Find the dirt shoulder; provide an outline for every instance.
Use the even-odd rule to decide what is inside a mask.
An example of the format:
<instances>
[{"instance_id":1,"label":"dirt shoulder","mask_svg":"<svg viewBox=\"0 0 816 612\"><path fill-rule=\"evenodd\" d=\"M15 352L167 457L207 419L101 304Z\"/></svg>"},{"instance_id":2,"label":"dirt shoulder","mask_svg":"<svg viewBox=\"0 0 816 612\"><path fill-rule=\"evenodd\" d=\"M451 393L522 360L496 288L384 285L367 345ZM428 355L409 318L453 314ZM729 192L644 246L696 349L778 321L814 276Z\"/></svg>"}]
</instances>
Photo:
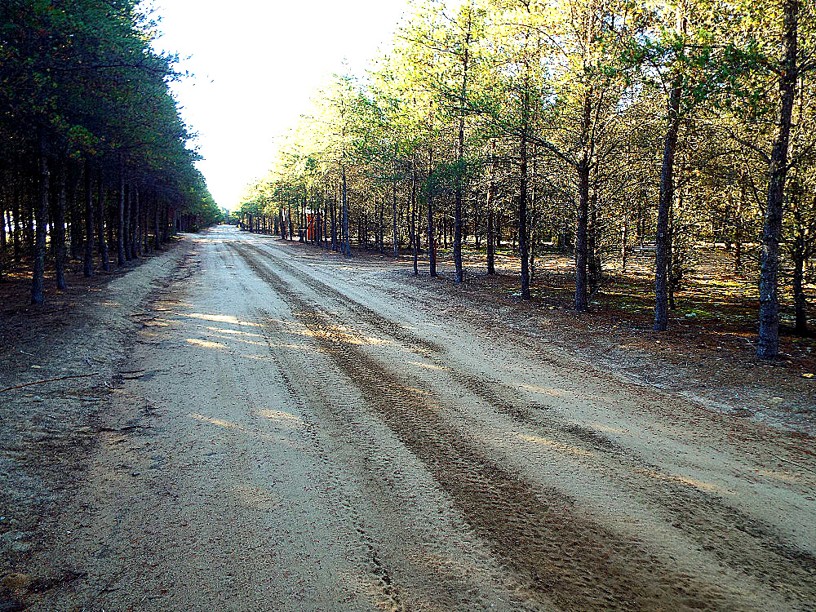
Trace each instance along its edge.
<instances>
[{"instance_id":1,"label":"dirt shoulder","mask_svg":"<svg viewBox=\"0 0 816 612\"><path fill-rule=\"evenodd\" d=\"M426 261L420 259L420 276L414 277L408 259L398 261L365 251L355 253L355 262L374 271L384 267L396 286L390 290L395 298L414 301L418 307L466 321L478 320L485 334L510 335L534 350L545 350L566 355L582 364L643 387L665 390L698 404L701 408L738 419L745 419L791 434L791 441L801 438L806 450L816 435L816 338L798 338L783 330L780 359L769 362L756 358L756 334L741 309L738 321L726 318L685 316L683 311L672 313L668 332L653 332L647 283L643 282L633 289L644 293L629 296L629 302L640 304L637 310L621 309L615 287L607 287L610 296L599 295L592 303L590 313L578 314L572 309L571 295L560 260L550 272L543 262L530 302L519 300L518 276L511 260L499 259L496 275L487 275L479 258L470 256L463 285L454 286L452 264L444 254L439 259L439 278L429 278ZM313 247L292 243L288 247L309 253ZM724 312L734 308L723 303Z\"/></svg>"},{"instance_id":2,"label":"dirt shoulder","mask_svg":"<svg viewBox=\"0 0 816 612\"><path fill-rule=\"evenodd\" d=\"M183 240L158 254L143 258L140 262L113 274L86 279L76 272L69 277L69 290L49 293L44 307L28 306L28 281L17 279L0 285L3 307L0 335L0 435L0 578L0 610L10 606L24 592L49 589L77 578L75 571L57 575L29 574L28 561L35 552L50 549L60 514L85 477L88 459L95 451L109 397L127 366L127 357L135 333L144 325L138 317L156 290L170 283L190 245Z\"/></svg>"}]
</instances>

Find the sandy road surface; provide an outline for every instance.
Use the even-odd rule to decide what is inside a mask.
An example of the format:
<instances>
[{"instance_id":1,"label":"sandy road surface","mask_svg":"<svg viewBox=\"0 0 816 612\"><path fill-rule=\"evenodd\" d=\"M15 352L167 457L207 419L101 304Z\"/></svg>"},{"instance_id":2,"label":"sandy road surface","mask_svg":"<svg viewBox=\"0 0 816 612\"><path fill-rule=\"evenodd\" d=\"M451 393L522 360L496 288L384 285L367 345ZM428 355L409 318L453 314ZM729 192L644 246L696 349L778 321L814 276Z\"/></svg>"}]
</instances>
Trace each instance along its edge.
<instances>
[{"instance_id":1,"label":"sandy road surface","mask_svg":"<svg viewBox=\"0 0 816 612\"><path fill-rule=\"evenodd\" d=\"M340 258L223 228L189 239L175 275L140 316L143 325L113 398L83 485L66 510L44 563L74 568L75 580L27 598L34 609L360 610L379 609L467 610L480 609L812 609L816 600L816 461L787 447L781 434L752 435L752 423L732 422L668 394L656 392L586 368L545 345L482 326L481 319L442 295L432 301L405 285L405 273L365 264L353 269Z\"/></svg>"}]
</instances>

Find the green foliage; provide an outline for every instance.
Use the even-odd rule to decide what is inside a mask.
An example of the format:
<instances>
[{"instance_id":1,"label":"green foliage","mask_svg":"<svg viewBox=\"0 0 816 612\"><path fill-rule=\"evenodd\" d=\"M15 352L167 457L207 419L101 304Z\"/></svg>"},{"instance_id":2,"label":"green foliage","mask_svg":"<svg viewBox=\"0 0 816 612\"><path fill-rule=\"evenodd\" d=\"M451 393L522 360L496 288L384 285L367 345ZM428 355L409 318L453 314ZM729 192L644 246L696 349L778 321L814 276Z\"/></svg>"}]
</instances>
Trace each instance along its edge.
<instances>
[{"instance_id":1,"label":"green foliage","mask_svg":"<svg viewBox=\"0 0 816 612\"><path fill-rule=\"evenodd\" d=\"M190 206L191 214L199 214L203 202L211 198L201 176L193 166L198 157L186 147L190 135L179 114L177 104L169 91L168 83L179 76L173 67L174 57L158 55L150 46L154 24L141 14L135 0L7 0L0 4L0 135L5 139L4 154L17 164L39 153L38 145L45 141L48 155L55 158L92 159L113 174L123 168L147 190L153 190L167 201Z\"/></svg>"},{"instance_id":2,"label":"green foliage","mask_svg":"<svg viewBox=\"0 0 816 612\"><path fill-rule=\"evenodd\" d=\"M669 232L675 248L669 257L674 290L692 286L697 246L704 240L730 248L740 274L756 267L770 152L778 111L783 0L414 0L388 52L375 59L366 77L338 76L319 93L280 149L271 172L247 192L244 210L266 215L291 207L293 219L302 208L321 209L338 200L342 176L347 179L353 228L365 235L373 223L381 244L384 224L397 223L403 244L432 203L431 224L449 233L457 190L464 196L464 227L473 242L487 240L488 218L506 245L518 243L519 196L525 184L531 249L574 249L578 230L578 204L585 203L590 265L598 283L610 266L623 265L623 252L630 258L634 243L645 253L655 241L664 144L670 119L679 117ZM812 205L816 191L816 97L812 76L816 63L816 3L801 1L799 26L801 75L791 137L791 170L801 193L789 198L783 227L790 241L813 242ZM795 254L810 257L813 249L799 245ZM676 109L670 107L671 91L680 91ZM416 195L424 211L410 210Z\"/></svg>"}]
</instances>

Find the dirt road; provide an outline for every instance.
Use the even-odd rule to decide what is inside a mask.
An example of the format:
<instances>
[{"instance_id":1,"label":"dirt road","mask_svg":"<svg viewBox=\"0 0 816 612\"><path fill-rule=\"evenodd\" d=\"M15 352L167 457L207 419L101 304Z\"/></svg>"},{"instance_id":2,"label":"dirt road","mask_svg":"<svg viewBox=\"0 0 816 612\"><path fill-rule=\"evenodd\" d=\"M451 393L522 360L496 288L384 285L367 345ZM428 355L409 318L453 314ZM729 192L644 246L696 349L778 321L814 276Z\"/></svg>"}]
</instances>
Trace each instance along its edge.
<instances>
[{"instance_id":1,"label":"dirt road","mask_svg":"<svg viewBox=\"0 0 816 612\"><path fill-rule=\"evenodd\" d=\"M178 255L180 265L137 318L143 324L105 413L82 484L59 520L48 548L31 566L71 568L73 581L26 595L32 609L272 610L681 609L812 609L816 599L816 461L787 443L787 435L717 414L679 398L590 368L538 340L487 323L490 313L463 309L455 298L407 283L407 272L364 261L350 265L340 257L220 227L186 241Z\"/></svg>"}]
</instances>

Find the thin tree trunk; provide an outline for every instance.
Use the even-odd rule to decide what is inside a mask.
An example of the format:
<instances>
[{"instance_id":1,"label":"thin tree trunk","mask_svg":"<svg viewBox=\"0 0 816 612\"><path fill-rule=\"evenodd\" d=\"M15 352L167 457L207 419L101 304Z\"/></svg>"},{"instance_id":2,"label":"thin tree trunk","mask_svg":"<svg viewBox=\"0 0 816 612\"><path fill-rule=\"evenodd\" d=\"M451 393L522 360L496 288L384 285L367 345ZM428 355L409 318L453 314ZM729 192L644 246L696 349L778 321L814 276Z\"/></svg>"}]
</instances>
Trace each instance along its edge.
<instances>
[{"instance_id":1,"label":"thin tree trunk","mask_svg":"<svg viewBox=\"0 0 816 612\"><path fill-rule=\"evenodd\" d=\"M458 184L456 189L455 196L454 227L453 249L454 255L454 265L455 269L454 278L455 283L459 284L463 281L464 275L462 256L462 219L463 197L463 186ZM457 183L461 183L461 178L457 176Z\"/></svg>"},{"instance_id":2,"label":"thin tree trunk","mask_svg":"<svg viewBox=\"0 0 816 612\"><path fill-rule=\"evenodd\" d=\"M341 204L342 208L343 253L347 257L351 256L349 221L348 199L347 188L347 180L345 166L342 169L342 182L341 186L342 190L341 196L342 200Z\"/></svg>"},{"instance_id":3,"label":"thin tree trunk","mask_svg":"<svg viewBox=\"0 0 816 612\"><path fill-rule=\"evenodd\" d=\"M799 75L799 68L797 63L799 0L784 0L784 56L780 80L780 117L769 166L769 184L762 239L762 252L759 285L760 300L757 356L766 360L776 357L779 351L779 315L778 292L779 244L781 233L785 182L788 169L788 148L796 86Z\"/></svg>"},{"instance_id":4,"label":"thin tree trunk","mask_svg":"<svg viewBox=\"0 0 816 612\"><path fill-rule=\"evenodd\" d=\"M83 223L83 206L80 204L78 195L80 178L78 166L72 162L69 167L69 172L68 176L69 184L68 199L70 215L70 255L72 260L78 260L82 259L84 249L85 229Z\"/></svg>"},{"instance_id":5,"label":"thin tree trunk","mask_svg":"<svg viewBox=\"0 0 816 612\"><path fill-rule=\"evenodd\" d=\"M133 189L134 193L133 198L134 211L133 218L133 225L134 223L133 233L134 237L133 242L133 258L139 258L142 254L142 241L141 210L140 191L137 184Z\"/></svg>"},{"instance_id":6,"label":"thin tree trunk","mask_svg":"<svg viewBox=\"0 0 816 612\"><path fill-rule=\"evenodd\" d=\"M585 312L588 308L587 266L588 268L587 253L588 242L587 238L589 198L589 176L590 172L589 161L585 153L582 160L577 167L579 183L579 196L577 220L575 252L576 271L575 288L575 310L579 312Z\"/></svg>"},{"instance_id":7,"label":"thin tree trunk","mask_svg":"<svg viewBox=\"0 0 816 612\"><path fill-rule=\"evenodd\" d=\"M600 287L602 276L602 263L598 243L598 211L599 207L598 196L597 181L592 187L591 191L588 224L588 241L587 239L589 292L590 299L596 294Z\"/></svg>"},{"instance_id":8,"label":"thin tree trunk","mask_svg":"<svg viewBox=\"0 0 816 612\"><path fill-rule=\"evenodd\" d=\"M4 254L7 246L6 216L6 212L5 203L0 203L0 249Z\"/></svg>"},{"instance_id":9,"label":"thin tree trunk","mask_svg":"<svg viewBox=\"0 0 816 612\"><path fill-rule=\"evenodd\" d=\"M520 162L519 173L520 184L518 204L518 212L519 254L521 261L521 299L530 300L530 291L529 258L527 232L528 166L527 125L522 128L522 134L520 146Z\"/></svg>"},{"instance_id":10,"label":"thin tree trunk","mask_svg":"<svg viewBox=\"0 0 816 612\"><path fill-rule=\"evenodd\" d=\"M39 179L38 183L39 189L37 206L35 208L36 224L33 255L33 267L31 300L33 304L41 305L44 301L44 279L46 248L46 238L50 183L50 170L46 150L46 144L45 137L41 134L39 146Z\"/></svg>"},{"instance_id":11,"label":"thin tree trunk","mask_svg":"<svg viewBox=\"0 0 816 612\"><path fill-rule=\"evenodd\" d=\"M337 207L336 193L333 193L331 204L331 250L336 252L338 249Z\"/></svg>"},{"instance_id":12,"label":"thin tree trunk","mask_svg":"<svg viewBox=\"0 0 816 612\"><path fill-rule=\"evenodd\" d=\"M428 172L429 184L427 190L427 234L428 246L429 268L429 273L431 277L437 277L436 242L434 223L434 213L433 188L430 184L430 179L433 168L433 151L429 146L428 155Z\"/></svg>"},{"instance_id":13,"label":"thin tree trunk","mask_svg":"<svg viewBox=\"0 0 816 612\"><path fill-rule=\"evenodd\" d=\"M12 212L10 209L5 212L6 223L10 233L9 235L9 239L12 245L12 251L15 258L17 257L18 243L17 237L15 233L15 227L12 220Z\"/></svg>"},{"instance_id":14,"label":"thin tree trunk","mask_svg":"<svg viewBox=\"0 0 816 612\"><path fill-rule=\"evenodd\" d=\"M393 255L395 259L399 257L398 217L397 210L397 169L396 165L397 161L397 156L396 143L395 145L393 169L394 175L392 182L392 225Z\"/></svg>"},{"instance_id":15,"label":"thin tree trunk","mask_svg":"<svg viewBox=\"0 0 816 612\"><path fill-rule=\"evenodd\" d=\"M418 261L419 239L418 221L417 204L417 177L416 168L412 161L411 172L411 209L412 213L411 224L412 251L414 276L418 276Z\"/></svg>"},{"instance_id":16,"label":"thin tree trunk","mask_svg":"<svg viewBox=\"0 0 816 612\"><path fill-rule=\"evenodd\" d=\"M323 227L322 235L323 237L323 248L326 249L329 247L328 241L329 237L329 229L328 222L329 214L327 197L327 193L324 194L323 213L322 217Z\"/></svg>"},{"instance_id":17,"label":"thin tree trunk","mask_svg":"<svg viewBox=\"0 0 816 612\"><path fill-rule=\"evenodd\" d=\"M463 203L464 181L464 169L465 104L467 96L468 75L470 56L470 44L472 33L472 14L468 11L468 18L466 35L463 52L462 69L462 81L459 101L460 105L458 121L458 134L457 161L458 165L456 179L454 221L454 242L453 247L455 272L454 277L455 283L460 284L464 279L464 272L462 258Z\"/></svg>"},{"instance_id":18,"label":"thin tree trunk","mask_svg":"<svg viewBox=\"0 0 816 612\"><path fill-rule=\"evenodd\" d=\"M96 190L97 206L97 235L99 244L98 247L102 269L106 272L110 272L110 262L108 242L106 240L105 224L106 212L103 183L101 170L97 174Z\"/></svg>"},{"instance_id":19,"label":"thin tree trunk","mask_svg":"<svg viewBox=\"0 0 816 612\"><path fill-rule=\"evenodd\" d=\"M25 219L23 227L24 248L29 252L34 252L36 240L35 229L35 211L38 205L36 202L29 206L30 205L23 204ZM47 222L47 207L46 210L46 215L44 223Z\"/></svg>"},{"instance_id":20,"label":"thin tree trunk","mask_svg":"<svg viewBox=\"0 0 816 612\"><path fill-rule=\"evenodd\" d=\"M288 227L288 233L289 241L293 241L293 233L294 229L292 219L291 202L289 202L288 205L287 217Z\"/></svg>"},{"instance_id":21,"label":"thin tree trunk","mask_svg":"<svg viewBox=\"0 0 816 612\"><path fill-rule=\"evenodd\" d=\"M125 188L124 169L123 165L120 161L119 176L118 209L117 214L117 266L123 266L126 262L125 235L126 193Z\"/></svg>"},{"instance_id":22,"label":"thin tree trunk","mask_svg":"<svg viewBox=\"0 0 816 612\"><path fill-rule=\"evenodd\" d=\"M151 251L150 230L150 220L151 202L153 198L147 198L142 206L142 216L141 225L143 229L142 232L142 248L144 253L148 255Z\"/></svg>"},{"instance_id":23,"label":"thin tree trunk","mask_svg":"<svg viewBox=\"0 0 816 612\"><path fill-rule=\"evenodd\" d=\"M138 194L136 185L132 182L128 190L128 258L131 260L137 259L138 229L137 225L138 215Z\"/></svg>"},{"instance_id":24,"label":"thin tree trunk","mask_svg":"<svg viewBox=\"0 0 816 612\"><path fill-rule=\"evenodd\" d=\"M670 228L670 216L674 192L674 164L680 124L680 106L682 91L682 81L680 77L676 77L673 82L667 107L668 123L666 134L664 138L664 145L660 184L655 252L655 315L653 329L657 331L666 331L668 324L669 292L669 272L671 240Z\"/></svg>"},{"instance_id":25,"label":"thin tree trunk","mask_svg":"<svg viewBox=\"0 0 816 612\"><path fill-rule=\"evenodd\" d=\"M154 215L154 250L158 252L161 248L162 239L161 238L161 219L160 221L161 206L157 199L155 204Z\"/></svg>"},{"instance_id":26,"label":"thin tree trunk","mask_svg":"<svg viewBox=\"0 0 816 612\"><path fill-rule=\"evenodd\" d=\"M527 238L529 254L529 276L531 285L537 278L537 252L536 248L538 239L539 217L538 162L537 150L534 146L533 153L531 176L529 180L531 194L530 199L530 204L531 208L529 214Z\"/></svg>"},{"instance_id":27,"label":"thin tree trunk","mask_svg":"<svg viewBox=\"0 0 816 612\"><path fill-rule=\"evenodd\" d=\"M494 229L495 219L495 202L497 187L495 176L497 167L497 160L495 154L495 140L491 144L491 164L487 194L486 211L487 216L486 239L487 272L490 276L495 274L495 233Z\"/></svg>"},{"instance_id":28,"label":"thin tree trunk","mask_svg":"<svg viewBox=\"0 0 816 612\"><path fill-rule=\"evenodd\" d=\"M128 261L133 260L133 232L132 232L133 190L132 183L131 185L126 186L125 195L125 224L124 228L125 232L125 256Z\"/></svg>"},{"instance_id":29,"label":"thin tree trunk","mask_svg":"<svg viewBox=\"0 0 816 612\"><path fill-rule=\"evenodd\" d=\"M59 290L65 290L67 287L65 277L66 243L66 232L65 228L67 197L67 167L64 161L59 164L58 176L57 195L52 222L52 233L53 249L55 261L55 273L56 285Z\"/></svg>"}]
</instances>

